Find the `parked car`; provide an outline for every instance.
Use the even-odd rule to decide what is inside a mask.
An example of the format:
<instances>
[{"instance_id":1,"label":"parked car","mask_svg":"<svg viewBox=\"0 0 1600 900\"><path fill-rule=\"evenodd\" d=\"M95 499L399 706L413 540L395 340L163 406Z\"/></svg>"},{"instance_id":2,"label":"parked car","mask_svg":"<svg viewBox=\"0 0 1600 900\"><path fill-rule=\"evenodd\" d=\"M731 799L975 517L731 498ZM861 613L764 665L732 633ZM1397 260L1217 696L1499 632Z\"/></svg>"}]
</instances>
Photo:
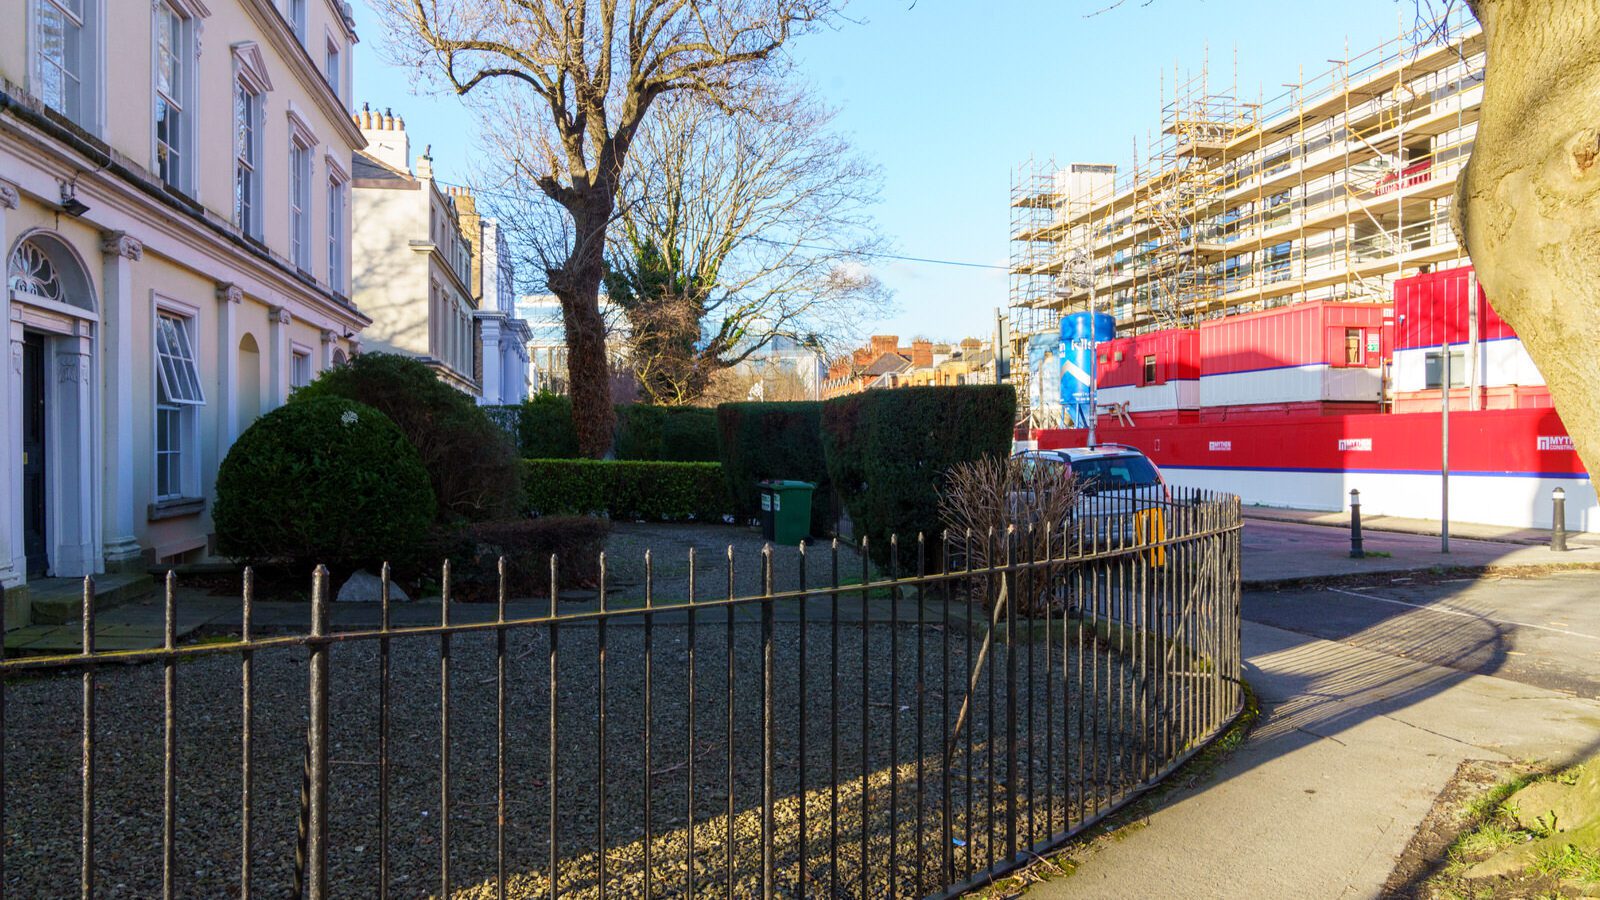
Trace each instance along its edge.
<instances>
[{"instance_id":1,"label":"parked car","mask_svg":"<svg viewBox=\"0 0 1600 900\"><path fill-rule=\"evenodd\" d=\"M1080 493L1067 526L1070 540L1081 538L1086 546L1097 542L1103 545L1132 544L1164 535L1165 525L1163 510L1171 505L1171 494L1158 467L1138 449L1122 444L1101 444L1097 446L1024 451L1016 455L1031 464L1067 466ZM1144 535L1139 534L1140 527L1147 529Z\"/></svg>"}]
</instances>

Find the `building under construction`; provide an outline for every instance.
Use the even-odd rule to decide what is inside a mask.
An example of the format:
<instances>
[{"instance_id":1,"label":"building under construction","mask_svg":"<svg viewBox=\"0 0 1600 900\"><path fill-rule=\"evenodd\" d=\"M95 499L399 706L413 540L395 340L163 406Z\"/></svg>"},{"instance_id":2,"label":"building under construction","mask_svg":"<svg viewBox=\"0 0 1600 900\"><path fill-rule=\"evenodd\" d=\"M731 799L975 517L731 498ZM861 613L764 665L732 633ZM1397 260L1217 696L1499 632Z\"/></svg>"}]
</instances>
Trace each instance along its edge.
<instances>
[{"instance_id":1,"label":"building under construction","mask_svg":"<svg viewBox=\"0 0 1600 900\"><path fill-rule=\"evenodd\" d=\"M1060 317L1091 306L1115 317L1119 334L1197 326L1203 321L1307 300L1389 303L1394 282L1405 275L1466 262L1449 222L1455 183L1471 151L1482 94L1485 41L1474 19L1461 9L1445 19L1420 24L1380 47L1345 59L1274 98L1245 98L1209 65L1163 89L1160 125L1129 166L1029 162L1018 168L1012 184L1011 306L1018 383L1042 373L1029 371L1029 346L1058 333ZM1034 406L1052 391L1030 382L1027 393Z\"/></svg>"}]
</instances>

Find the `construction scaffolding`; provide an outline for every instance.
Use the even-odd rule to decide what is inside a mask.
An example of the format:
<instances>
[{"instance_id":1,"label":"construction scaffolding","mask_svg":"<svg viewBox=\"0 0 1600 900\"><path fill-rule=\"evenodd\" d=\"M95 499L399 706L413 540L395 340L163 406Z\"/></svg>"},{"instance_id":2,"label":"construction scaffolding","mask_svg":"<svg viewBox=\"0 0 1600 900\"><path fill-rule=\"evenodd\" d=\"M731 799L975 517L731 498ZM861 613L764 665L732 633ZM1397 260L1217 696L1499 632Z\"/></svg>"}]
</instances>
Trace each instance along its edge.
<instances>
[{"instance_id":1,"label":"construction scaffolding","mask_svg":"<svg viewBox=\"0 0 1600 900\"><path fill-rule=\"evenodd\" d=\"M1278 96L1247 101L1239 96L1235 77L1219 79L1207 59L1195 73L1163 87L1160 126L1130 167L1031 160L1016 169L1012 183L1011 304L1015 345L1058 328L1061 315L1089 308L1091 278L1099 309L1114 315L1122 333L1196 325L1207 319L1305 300L1387 301L1393 280L1426 267L1465 260L1449 223L1454 184L1470 153L1482 94L1484 39L1469 11L1454 6L1447 16L1401 28L1395 39L1292 85ZM1069 266L1086 264L1090 277L1063 278Z\"/></svg>"}]
</instances>

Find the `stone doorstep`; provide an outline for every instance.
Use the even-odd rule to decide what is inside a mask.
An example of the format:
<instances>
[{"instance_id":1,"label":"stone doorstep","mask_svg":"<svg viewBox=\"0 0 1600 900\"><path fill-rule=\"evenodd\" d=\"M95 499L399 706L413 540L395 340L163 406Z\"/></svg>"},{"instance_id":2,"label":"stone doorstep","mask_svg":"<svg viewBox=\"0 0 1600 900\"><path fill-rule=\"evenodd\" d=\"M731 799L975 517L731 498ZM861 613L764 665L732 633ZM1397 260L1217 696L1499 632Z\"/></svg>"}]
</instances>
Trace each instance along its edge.
<instances>
[{"instance_id":1,"label":"stone doorstep","mask_svg":"<svg viewBox=\"0 0 1600 900\"><path fill-rule=\"evenodd\" d=\"M81 652L81 628L76 625L33 625L5 633L4 642L7 655L52 655ZM95 643L96 651L138 650L158 648L163 644L163 629L137 626L105 626L96 628Z\"/></svg>"},{"instance_id":2,"label":"stone doorstep","mask_svg":"<svg viewBox=\"0 0 1600 900\"><path fill-rule=\"evenodd\" d=\"M80 620L82 615L82 578L49 578L30 581L27 586L30 609L29 625L59 625ZM116 574L110 573L95 577L94 607L97 612L143 599L156 593L158 583L146 572ZM7 633L7 645L11 642Z\"/></svg>"}]
</instances>

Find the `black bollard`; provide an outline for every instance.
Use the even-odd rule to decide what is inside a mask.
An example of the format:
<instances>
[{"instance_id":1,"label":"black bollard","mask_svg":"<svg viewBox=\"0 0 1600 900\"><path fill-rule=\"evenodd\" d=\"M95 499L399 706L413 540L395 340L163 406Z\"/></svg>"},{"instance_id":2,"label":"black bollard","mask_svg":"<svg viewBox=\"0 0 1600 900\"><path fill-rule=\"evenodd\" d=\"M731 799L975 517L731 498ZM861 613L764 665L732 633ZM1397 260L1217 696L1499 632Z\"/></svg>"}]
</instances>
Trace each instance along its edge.
<instances>
[{"instance_id":1,"label":"black bollard","mask_svg":"<svg viewBox=\"0 0 1600 900\"><path fill-rule=\"evenodd\" d=\"M1360 496L1359 490L1351 488L1350 495L1351 519L1351 544L1350 557L1359 559L1365 556L1363 548L1361 525Z\"/></svg>"},{"instance_id":2,"label":"black bollard","mask_svg":"<svg viewBox=\"0 0 1600 900\"><path fill-rule=\"evenodd\" d=\"M1555 552L1563 552L1567 551L1565 513L1564 509L1565 497L1564 488L1558 487L1552 490L1553 518L1553 526L1551 540L1551 550Z\"/></svg>"}]
</instances>

